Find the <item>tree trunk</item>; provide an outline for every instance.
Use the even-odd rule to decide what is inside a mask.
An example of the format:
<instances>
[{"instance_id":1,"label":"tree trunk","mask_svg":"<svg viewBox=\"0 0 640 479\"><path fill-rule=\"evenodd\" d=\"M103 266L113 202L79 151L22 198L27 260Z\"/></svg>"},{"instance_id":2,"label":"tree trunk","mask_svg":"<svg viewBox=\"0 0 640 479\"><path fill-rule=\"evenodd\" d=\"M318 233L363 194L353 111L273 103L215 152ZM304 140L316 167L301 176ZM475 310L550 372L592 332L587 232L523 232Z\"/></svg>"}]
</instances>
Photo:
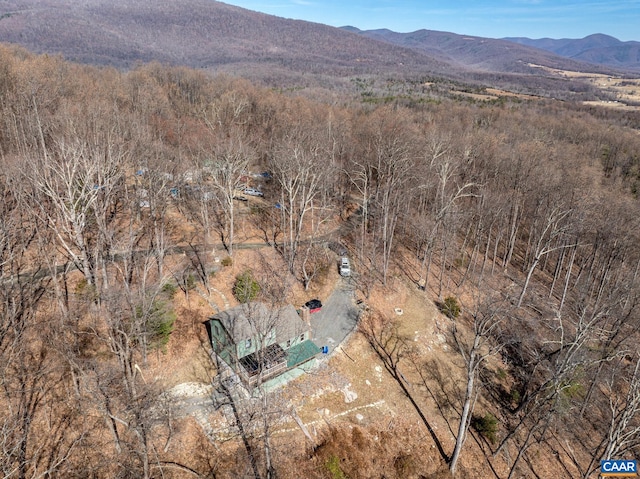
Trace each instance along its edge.
<instances>
[{"instance_id":1,"label":"tree trunk","mask_svg":"<svg viewBox=\"0 0 640 479\"><path fill-rule=\"evenodd\" d=\"M517 307L520 308L527 290L530 280L533 274L534 270L539 262L540 257L536 256L528 271L527 276L517 303Z\"/></svg>"},{"instance_id":2,"label":"tree trunk","mask_svg":"<svg viewBox=\"0 0 640 479\"><path fill-rule=\"evenodd\" d=\"M470 421L470 416L473 410L473 399L475 375L475 360L476 354L473 348L468 359L470 368L468 371L467 385L463 405L463 409L458 429L458 432L454 449L449 466L451 473L454 474L456 469L458 460L465 440Z\"/></svg>"}]
</instances>

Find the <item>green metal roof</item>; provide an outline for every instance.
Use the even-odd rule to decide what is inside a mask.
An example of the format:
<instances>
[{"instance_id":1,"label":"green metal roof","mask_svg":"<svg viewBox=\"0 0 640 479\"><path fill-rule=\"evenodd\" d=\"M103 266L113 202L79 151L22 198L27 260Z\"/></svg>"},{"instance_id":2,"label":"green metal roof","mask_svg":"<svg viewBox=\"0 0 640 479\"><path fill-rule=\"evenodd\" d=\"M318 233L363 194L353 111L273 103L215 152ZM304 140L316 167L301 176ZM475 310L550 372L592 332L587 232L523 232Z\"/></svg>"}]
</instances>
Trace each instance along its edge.
<instances>
[{"instance_id":1,"label":"green metal roof","mask_svg":"<svg viewBox=\"0 0 640 479\"><path fill-rule=\"evenodd\" d=\"M291 347L287 352L288 356L287 363L287 367L291 368L305 362L314 357L321 352L321 349L311 341L308 340Z\"/></svg>"}]
</instances>

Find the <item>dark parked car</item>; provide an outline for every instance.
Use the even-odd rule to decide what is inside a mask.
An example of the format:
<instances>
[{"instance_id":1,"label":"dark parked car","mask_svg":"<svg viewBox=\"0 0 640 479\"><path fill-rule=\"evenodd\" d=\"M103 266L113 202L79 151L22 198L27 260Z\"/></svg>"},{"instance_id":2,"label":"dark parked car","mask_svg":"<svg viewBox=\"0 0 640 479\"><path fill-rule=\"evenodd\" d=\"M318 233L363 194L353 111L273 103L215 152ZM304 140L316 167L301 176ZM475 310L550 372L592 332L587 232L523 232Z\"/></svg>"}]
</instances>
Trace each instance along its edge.
<instances>
[{"instance_id":1,"label":"dark parked car","mask_svg":"<svg viewBox=\"0 0 640 479\"><path fill-rule=\"evenodd\" d=\"M318 311L322 308L322 304L320 300L316 299L312 299L312 300L306 302L304 306L309 309L310 313L313 313Z\"/></svg>"},{"instance_id":2,"label":"dark parked car","mask_svg":"<svg viewBox=\"0 0 640 479\"><path fill-rule=\"evenodd\" d=\"M248 200L245 196L239 195L237 195L232 197L234 198L232 199L237 200L243 202L247 202Z\"/></svg>"}]
</instances>

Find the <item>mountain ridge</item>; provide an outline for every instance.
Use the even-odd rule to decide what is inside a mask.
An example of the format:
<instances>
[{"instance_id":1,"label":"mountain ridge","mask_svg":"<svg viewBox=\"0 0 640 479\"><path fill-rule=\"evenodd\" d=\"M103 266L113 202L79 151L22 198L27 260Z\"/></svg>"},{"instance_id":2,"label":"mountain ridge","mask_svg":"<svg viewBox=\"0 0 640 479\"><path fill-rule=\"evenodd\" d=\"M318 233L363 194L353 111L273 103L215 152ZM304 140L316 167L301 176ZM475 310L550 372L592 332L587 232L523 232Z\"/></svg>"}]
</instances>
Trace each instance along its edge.
<instances>
[{"instance_id":1,"label":"mountain ridge","mask_svg":"<svg viewBox=\"0 0 640 479\"><path fill-rule=\"evenodd\" d=\"M366 33L354 27L338 28L317 23L282 18L211 0L166 1L152 4L144 0L84 0L78 4L68 0L2 0L0 4L0 41L20 45L36 53L59 54L71 61L127 69L152 61L201 69L216 73L230 73L278 87L296 85L308 86L326 84L360 76L407 78L439 77L454 81L507 86L535 81L544 90L569 87L556 78L532 65L543 65L551 68L611 74L612 69L564 58L542 50L506 41L424 30L402 35L385 29Z\"/></svg>"},{"instance_id":2,"label":"mountain ridge","mask_svg":"<svg viewBox=\"0 0 640 479\"><path fill-rule=\"evenodd\" d=\"M522 37L508 37L503 40L540 49L568 58L619 68L640 70L640 41L622 41L610 35L596 33L580 39L572 39L568 38L556 39L549 38L533 39Z\"/></svg>"},{"instance_id":3,"label":"mountain ridge","mask_svg":"<svg viewBox=\"0 0 640 479\"><path fill-rule=\"evenodd\" d=\"M388 45L372 44L357 36L322 24L280 18L215 1L203 0L185 0L181 2L164 2L151 8L148 3L140 0L122 1L86 0L78 6L63 0L10 0L0 3L0 41L19 44L37 53L59 53L73 61L129 68L137 62L157 61L199 68L230 69L244 63L254 63L279 68L297 68L310 72L327 69L343 74L366 73L370 64L383 71L397 69L401 63L417 70L445 71L448 65L438 64L418 53Z\"/></svg>"},{"instance_id":4,"label":"mountain ridge","mask_svg":"<svg viewBox=\"0 0 640 479\"><path fill-rule=\"evenodd\" d=\"M388 29L360 30L354 27L340 27L361 35L429 53L472 67L494 71L501 71L516 62L543 64L548 67L569 70L584 71L586 63L595 68L612 68L626 70L640 70L640 54L636 61L612 61L608 57L620 57L618 50L606 54L602 52L598 55L585 53L586 50L596 51L595 44L599 41L603 48L618 49L622 45L636 45L640 47L640 42L621 42L613 37L601 34L595 34L585 38L593 37L586 42L571 39L561 40L545 39L538 41L525 38L510 38L496 39L425 29L404 33L395 32ZM527 57L535 59L533 61L523 61ZM580 45L587 43L586 47Z\"/></svg>"}]
</instances>

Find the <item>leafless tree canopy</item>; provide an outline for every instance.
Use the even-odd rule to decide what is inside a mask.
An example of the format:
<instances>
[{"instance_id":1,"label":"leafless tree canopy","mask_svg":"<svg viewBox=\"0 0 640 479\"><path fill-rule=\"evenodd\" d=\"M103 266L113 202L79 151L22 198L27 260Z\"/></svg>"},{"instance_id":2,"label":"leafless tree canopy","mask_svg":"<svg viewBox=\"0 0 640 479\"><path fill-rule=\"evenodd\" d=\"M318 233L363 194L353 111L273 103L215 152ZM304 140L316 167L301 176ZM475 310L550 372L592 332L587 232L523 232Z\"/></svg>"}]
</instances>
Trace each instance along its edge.
<instances>
[{"instance_id":1,"label":"leafless tree canopy","mask_svg":"<svg viewBox=\"0 0 640 479\"><path fill-rule=\"evenodd\" d=\"M444 330L458 354L466 382L459 390L458 424L450 426L455 447L430 425L421 401L403 376L411 360L419 374L424 367L391 321L379 313L363 332L396 381L405 389L451 471L464 462L471 435L482 447L488 462L501 461L506 476L529 475L539 457L564 448L567 469L589 477L602 457L636 457L640 452L638 352L640 281L638 194L640 190L640 115L543 100L486 102L393 95L380 105L364 95L325 102L256 87L244 80L210 76L185 68L143 65L127 73L74 65L54 56L36 56L20 50L0 46L0 470L4 477L146 477L227 477L216 460L260 477L294 477L278 463L284 458L270 442L271 422L283 406L265 395L248 411L237 411L239 424L251 426L249 448L232 459L205 439L202 454L176 458L171 449L174 427L160 383L145 374L149 355L167 345L174 317L171 292L210 288L216 258L224 249L230 257L238 251L241 223L259 231L288 266L285 273L257 265L266 301L280 302L291 279L309 288L332 265L325 246L337 237L346 244L354 263L354 284L365 298L377 287L400 279L440 305L451 296L460 298L463 314ZM474 407L481 398L492 398L492 412L501 426L494 443L483 442L473 427ZM246 205L239 198L244 183L259 186L264 196ZM486 366L494 356L504 364L501 381ZM322 475L305 465L310 478Z\"/></svg>"}]
</instances>

